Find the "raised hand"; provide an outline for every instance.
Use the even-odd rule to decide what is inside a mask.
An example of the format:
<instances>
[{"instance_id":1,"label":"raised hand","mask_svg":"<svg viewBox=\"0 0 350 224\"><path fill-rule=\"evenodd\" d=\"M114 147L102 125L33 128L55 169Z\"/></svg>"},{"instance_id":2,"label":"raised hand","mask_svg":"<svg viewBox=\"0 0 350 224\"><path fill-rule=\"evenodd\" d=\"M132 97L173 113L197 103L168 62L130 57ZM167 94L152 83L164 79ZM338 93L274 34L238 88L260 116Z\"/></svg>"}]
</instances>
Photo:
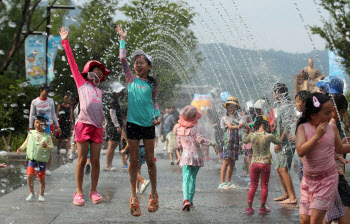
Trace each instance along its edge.
<instances>
[{"instance_id":1,"label":"raised hand","mask_svg":"<svg viewBox=\"0 0 350 224\"><path fill-rule=\"evenodd\" d=\"M125 41L127 36L127 31L124 32L121 26L122 25L117 25L116 30L120 36L121 40Z\"/></svg>"},{"instance_id":2,"label":"raised hand","mask_svg":"<svg viewBox=\"0 0 350 224\"><path fill-rule=\"evenodd\" d=\"M61 37L62 40L64 40L68 39L69 32L66 26L62 26L64 27L61 27L59 33Z\"/></svg>"}]
</instances>

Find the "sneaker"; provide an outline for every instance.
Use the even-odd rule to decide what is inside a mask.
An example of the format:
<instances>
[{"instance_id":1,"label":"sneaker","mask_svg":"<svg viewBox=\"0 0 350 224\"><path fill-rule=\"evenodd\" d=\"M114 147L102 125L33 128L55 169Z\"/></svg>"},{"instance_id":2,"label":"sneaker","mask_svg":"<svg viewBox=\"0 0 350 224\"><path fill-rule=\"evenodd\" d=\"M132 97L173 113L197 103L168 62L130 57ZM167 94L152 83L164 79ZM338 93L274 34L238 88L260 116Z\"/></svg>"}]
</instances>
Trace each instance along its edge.
<instances>
[{"instance_id":1,"label":"sneaker","mask_svg":"<svg viewBox=\"0 0 350 224\"><path fill-rule=\"evenodd\" d=\"M245 211L247 215L252 215L254 213L254 209L252 208L246 208Z\"/></svg>"},{"instance_id":2,"label":"sneaker","mask_svg":"<svg viewBox=\"0 0 350 224\"><path fill-rule=\"evenodd\" d=\"M145 180L141 185L140 194L141 192L141 194L145 192L150 183L150 180Z\"/></svg>"},{"instance_id":3,"label":"sneaker","mask_svg":"<svg viewBox=\"0 0 350 224\"><path fill-rule=\"evenodd\" d=\"M123 166L122 165L122 169L128 169L128 164L127 164Z\"/></svg>"},{"instance_id":4,"label":"sneaker","mask_svg":"<svg viewBox=\"0 0 350 224\"><path fill-rule=\"evenodd\" d=\"M219 183L218 189L226 189L226 183L221 183L220 185Z\"/></svg>"},{"instance_id":5,"label":"sneaker","mask_svg":"<svg viewBox=\"0 0 350 224\"><path fill-rule=\"evenodd\" d=\"M70 154L68 158L69 160L73 160L74 159L73 154Z\"/></svg>"},{"instance_id":6,"label":"sneaker","mask_svg":"<svg viewBox=\"0 0 350 224\"><path fill-rule=\"evenodd\" d=\"M73 204L79 206L83 206L85 205L84 196L83 194L77 194L76 191L73 197Z\"/></svg>"},{"instance_id":7,"label":"sneaker","mask_svg":"<svg viewBox=\"0 0 350 224\"><path fill-rule=\"evenodd\" d=\"M193 203L191 201L190 203L190 208L194 208L195 207Z\"/></svg>"},{"instance_id":8,"label":"sneaker","mask_svg":"<svg viewBox=\"0 0 350 224\"><path fill-rule=\"evenodd\" d=\"M185 210L188 211L190 210L191 203L190 202L187 198L183 203L183 206L182 210L185 211Z\"/></svg>"},{"instance_id":9,"label":"sneaker","mask_svg":"<svg viewBox=\"0 0 350 224\"><path fill-rule=\"evenodd\" d=\"M46 176L51 176L51 174L52 174L50 170L46 170L45 173Z\"/></svg>"},{"instance_id":10,"label":"sneaker","mask_svg":"<svg viewBox=\"0 0 350 224\"><path fill-rule=\"evenodd\" d=\"M34 198L34 194L29 194L29 195L26 199L26 201L32 201Z\"/></svg>"},{"instance_id":11,"label":"sneaker","mask_svg":"<svg viewBox=\"0 0 350 224\"><path fill-rule=\"evenodd\" d=\"M174 165L174 162L172 161L171 160L170 165Z\"/></svg>"},{"instance_id":12,"label":"sneaker","mask_svg":"<svg viewBox=\"0 0 350 224\"><path fill-rule=\"evenodd\" d=\"M140 194L141 193L139 189L136 189L136 194Z\"/></svg>"},{"instance_id":13,"label":"sneaker","mask_svg":"<svg viewBox=\"0 0 350 224\"><path fill-rule=\"evenodd\" d=\"M270 212L270 208L268 207L264 207L266 208L260 208L259 211L259 215L264 215Z\"/></svg>"},{"instance_id":14,"label":"sneaker","mask_svg":"<svg viewBox=\"0 0 350 224\"><path fill-rule=\"evenodd\" d=\"M89 164L87 164L85 168L85 173L86 175L90 174L91 169L91 165Z\"/></svg>"},{"instance_id":15,"label":"sneaker","mask_svg":"<svg viewBox=\"0 0 350 224\"><path fill-rule=\"evenodd\" d=\"M41 195L39 195L38 201L40 202L44 202L45 201L45 197Z\"/></svg>"},{"instance_id":16,"label":"sneaker","mask_svg":"<svg viewBox=\"0 0 350 224\"><path fill-rule=\"evenodd\" d=\"M103 197L101 196L99 192L95 191L97 192L91 193L90 191L90 197L92 201L94 204L98 204L104 201Z\"/></svg>"}]
</instances>

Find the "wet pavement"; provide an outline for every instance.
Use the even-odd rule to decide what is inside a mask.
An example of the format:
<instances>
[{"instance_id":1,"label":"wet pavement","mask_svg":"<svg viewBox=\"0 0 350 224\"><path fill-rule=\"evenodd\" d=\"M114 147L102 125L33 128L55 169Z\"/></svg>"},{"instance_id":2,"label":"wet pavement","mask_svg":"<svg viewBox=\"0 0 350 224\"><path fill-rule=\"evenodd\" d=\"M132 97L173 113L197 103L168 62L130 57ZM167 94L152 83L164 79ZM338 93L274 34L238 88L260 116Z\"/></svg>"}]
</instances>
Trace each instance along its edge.
<instances>
[{"instance_id":1,"label":"wet pavement","mask_svg":"<svg viewBox=\"0 0 350 224\"><path fill-rule=\"evenodd\" d=\"M247 216L244 211L247 205L247 195L249 184L241 175L243 172L242 168L243 158L242 156L236 165L236 170L232 178L232 182L239 185L239 189L221 190L217 189L220 179L217 158L207 162L205 167L200 169L197 178L197 185L194 200L195 208L189 212L182 212L182 175L180 167L171 165L161 143L157 150L158 188L160 200L160 209L155 213L147 212L148 197L151 187L147 189L145 193L139 196L142 213L141 217L134 217L130 215L129 209L130 189L128 171L120 169L121 163L119 155L115 156L113 163L118 169L114 171L103 171L105 160L105 153L101 157L101 171L98 189L106 201L96 205L89 200L90 177L85 175L84 184L84 193L86 204L82 208L72 205L72 198L75 191L75 178L74 174L76 162L65 164L52 172L52 176L46 176L46 202L26 202L25 199L29 193L28 187L25 185L5 195L0 198L0 217L1 223L47 223L299 223L299 214L295 206L282 206L273 202L273 198L281 195L281 188L278 181L277 173L274 169L271 173L267 206L271 207L271 213L264 216L258 214L260 203L260 187L256 194L253 206L256 211L253 215ZM299 183L296 178L296 172L291 170L297 194L299 193ZM142 174L149 179L145 164L142 168ZM40 188L36 179L35 184L35 193ZM216 158L214 154L210 154L211 158Z\"/></svg>"}]
</instances>

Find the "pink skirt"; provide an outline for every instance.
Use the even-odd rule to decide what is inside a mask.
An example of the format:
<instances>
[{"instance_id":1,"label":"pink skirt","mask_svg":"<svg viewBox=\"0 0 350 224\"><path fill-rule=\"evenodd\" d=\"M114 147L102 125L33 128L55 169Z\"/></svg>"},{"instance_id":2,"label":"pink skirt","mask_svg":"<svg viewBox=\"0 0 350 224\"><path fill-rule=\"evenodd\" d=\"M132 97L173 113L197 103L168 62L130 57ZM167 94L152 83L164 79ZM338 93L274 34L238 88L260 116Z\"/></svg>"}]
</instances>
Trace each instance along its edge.
<instances>
[{"instance_id":1,"label":"pink skirt","mask_svg":"<svg viewBox=\"0 0 350 224\"><path fill-rule=\"evenodd\" d=\"M103 141L103 128L97 128L96 126L89 124L78 122L77 123L75 126L75 141L81 143L90 140L95 143L102 143Z\"/></svg>"},{"instance_id":2,"label":"pink skirt","mask_svg":"<svg viewBox=\"0 0 350 224\"><path fill-rule=\"evenodd\" d=\"M338 188L338 183L339 179L338 174L336 169L329 172L315 176L311 176L304 173L301 184L300 189L301 193L300 194L300 211L299 209L300 214L311 216L311 209L325 210L329 210L333 207L336 193Z\"/></svg>"}]
</instances>

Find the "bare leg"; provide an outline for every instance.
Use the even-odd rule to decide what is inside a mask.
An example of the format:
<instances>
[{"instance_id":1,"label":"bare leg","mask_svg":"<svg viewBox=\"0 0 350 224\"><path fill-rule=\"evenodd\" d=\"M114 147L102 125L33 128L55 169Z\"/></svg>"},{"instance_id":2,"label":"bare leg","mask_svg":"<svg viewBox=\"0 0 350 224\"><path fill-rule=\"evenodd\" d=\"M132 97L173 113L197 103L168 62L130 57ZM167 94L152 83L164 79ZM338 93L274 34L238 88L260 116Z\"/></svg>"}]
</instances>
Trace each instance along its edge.
<instances>
[{"instance_id":1,"label":"bare leg","mask_svg":"<svg viewBox=\"0 0 350 224\"><path fill-rule=\"evenodd\" d=\"M339 218L338 220L338 224L346 224L350 223L349 207L347 206L344 207L345 211L345 216Z\"/></svg>"},{"instance_id":2,"label":"bare leg","mask_svg":"<svg viewBox=\"0 0 350 224\"><path fill-rule=\"evenodd\" d=\"M287 188L284 182L282 174L282 168L278 168L277 171L279 175L279 177L284 193L284 195L280 197L274 199L274 201L281 201L287 199L289 197L288 194Z\"/></svg>"},{"instance_id":3,"label":"bare leg","mask_svg":"<svg viewBox=\"0 0 350 224\"><path fill-rule=\"evenodd\" d=\"M58 141L57 146L57 152L59 157L61 157L61 152L60 152L62 141L61 139L56 140Z\"/></svg>"},{"instance_id":4,"label":"bare leg","mask_svg":"<svg viewBox=\"0 0 350 224\"><path fill-rule=\"evenodd\" d=\"M229 159L228 160L228 164L226 178L226 183L229 183L231 180L232 175L234 166L235 164L235 160L231 158Z\"/></svg>"},{"instance_id":5,"label":"bare leg","mask_svg":"<svg viewBox=\"0 0 350 224\"><path fill-rule=\"evenodd\" d=\"M122 166L125 166L127 163L127 155L123 154L121 157L122 162Z\"/></svg>"},{"instance_id":6,"label":"bare leg","mask_svg":"<svg viewBox=\"0 0 350 224\"><path fill-rule=\"evenodd\" d=\"M224 159L223 162L221 169L220 175L221 181L220 185L221 184L225 182L225 178L228 164L229 164L229 161L226 159Z\"/></svg>"},{"instance_id":7,"label":"bare leg","mask_svg":"<svg viewBox=\"0 0 350 224\"><path fill-rule=\"evenodd\" d=\"M40 191L40 195L43 196L44 196L45 188L45 179L40 179L39 177Z\"/></svg>"},{"instance_id":8,"label":"bare leg","mask_svg":"<svg viewBox=\"0 0 350 224\"><path fill-rule=\"evenodd\" d=\"M292 204L297 203L297 199L296 198L294 189L292 181L287 168L282 168L282 173L284 181L285 184L288 192L289 197L290 198L280 202L284 204L285 203Z\"/></svg>"},{"instance_id":9,"label":"bare leg","mask_svg":"<svg viewBox=\"0 0 350 224\"><path fill-rule=\"evenodd\" d=\"M93 193L97 191L98 190L96 190L99 178L100 170L100 153L102 145L102 143L91 143L90 148L90 153L91 171L91 193Z\"/></svg>"},{"instance_id":10,"label":"bare leg","mask_svg":"<svg viewBox=\"0 0 350 224\"><path fill-rule=\"evenodd\" d=\"M322 223L322 222L327 211L325 210L312 209L310 220L310 223L313 224L317 224Z\"/></svg>"},{"instance_id":11,"label":"bare leg","mask_svg":"<svg viewBox=\"0 0 350 224\"><path fill-rule=\"evenodd\" d=\"M31 194L34 194L34 175L28 175L27 178L27 183Z\"/></svg>"},{"instance_id":12,"label":"bare leg","mask_svg":"<svg viewBox=\"0 0 350 224\"><path fill-rule=\"evenodd\" d=\"M173 153L171 153L169 154L170 160L170 162L173 162Z\"/></svg>"},{"instance_id":13,"label":"bare leg","mask_svg":"<svg viewBox=\"0 0 350 224\"><path fill-rule=\"evenodd\" d=\"M68 157L68 154L70 146L71 138L70 137L66 139L65 140L65 145L66 153L66 157Z\"/></svg>"},{"instance_id":14,"label":"bare leg","mask_svg":"<svg viewBox=\"0 0 350 224\"><path fill-rule=\"evenodd\" d=\"M181 157L180 154L179 150L177 148L176 151L177 162L179 162Z\"/></svg>"},{"instance_id":15,"label":"bare leg","mask_svg":"<svg viewBox=\"0 0 350 224\"><path fill-rule=\"evenodd\" d=\"M157 170L156 165L154 159L154 139L144 139L144 144L146 156L146 161L148 168L149 177L151 182L152 189L150 198L152 199L156 199L157 197L156 192L157 194Z\"/></svg>"},{"instance_id":16,"label":"bare leg","mask_svg":"<svg viewBox=\"0 0 350 224\"><path fill-rule=\"evenodd\" d=\"M106 155L106 165L105 169L111 169L112 165L113 158L114 156L115 148L117 147L118 143L117 141L108 141L108 147Z\"/></svg>"},{"instance_id":17,"label":"bare leg","mask_svg":"<svg viewBox=\"0 0 350 224\"><path fill-rule=\"evenodd\" d=\"M139 189L140 182L141 184L144 183L145 179L141 176L141 166L143 165L139 164L138 168L137 179L136 188Z\"/></svg>"},{"instance_id":18,"label":"bare leg","mask_svg":"<svg viewBox=\"0 0 350 224\"><path fill-rule=\"evenodd\" d=\"M84 174L84 169L86 164L87 156L88 152L89 142L85 142L81 143L77 142L78 153L78 157L77 162L75 175L76 177L77 190L76 191L77 194L83 194L83 189L82 189Z\"/></svg>"},{"instance_id":19,"label":"bare leg","mask_svg":"<svg viewBox=\"0 0 350 224\"><path fill-rule=\"evenodd\" d=\"M310 216L302 214L300 214L300 223L303 224L310 224Z\"/></svg>"},{"instance_id":20,"label":"bare leg","mask_svg":"<svg viewBox=\"0 0 350 224\"><path fill-rule=\"evenodd\" d=\"M130 156L129 171L130 182L131 192L131 203L133 204L137 203L136 188L136 184L137 174L138 170L137 170L139 162L139 144L140 140L133 140L129 139L128 141L129 147Z\"/></svg>"}]
</instances>

